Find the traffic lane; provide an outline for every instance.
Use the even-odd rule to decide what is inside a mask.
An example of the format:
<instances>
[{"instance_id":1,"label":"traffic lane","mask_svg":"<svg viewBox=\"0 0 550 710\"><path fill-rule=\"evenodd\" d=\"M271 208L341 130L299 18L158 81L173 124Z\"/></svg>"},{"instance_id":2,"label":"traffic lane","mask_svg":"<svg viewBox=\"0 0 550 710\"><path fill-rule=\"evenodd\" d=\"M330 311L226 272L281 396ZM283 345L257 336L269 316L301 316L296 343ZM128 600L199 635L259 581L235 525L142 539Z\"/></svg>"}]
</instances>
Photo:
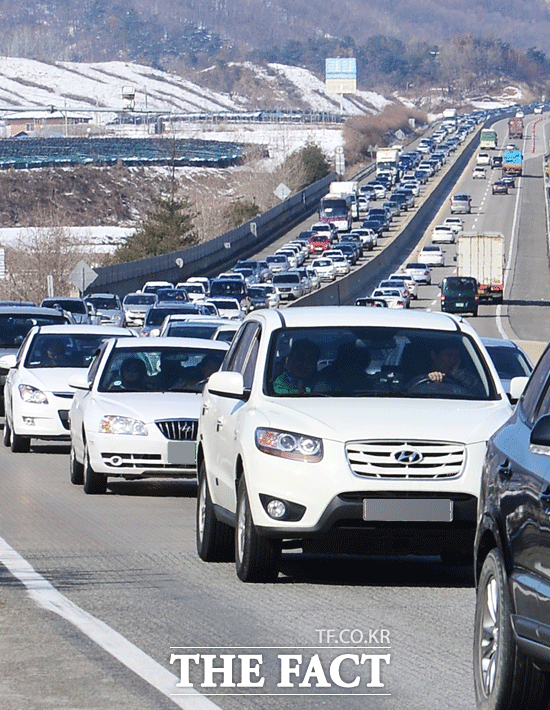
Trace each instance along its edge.
<instances>
[{"instance_id":1,"label":"traffic lane","mask_svg":"<svg viewBox=\"0 0 550 710\"><path fill-rule=\"evenodd\" d=\"M86 496L81 489L68 483L68 456L60 447L43 445L37 453L15 455L3 448L0 452L0 467L10 471L0 502L3 536L63 595L116 630L168 670L175 671L169 662L173 649L228 647L239 653L239 647L276 647L281 654L298 652L309 658L313 646L334 647L342 644L325 635L320 642L320 630L388 630L391 643L391 663L384 670L384 682L391 696L383 700L388 708L425 708L425 678L430 678L431 698L460 709L474 707L470 667L471 623L474 601L473 580L469 568L447 568L434 558L335 558L284 553L283 575L276 585L243 585L236 577L233 564L206 565L199 560L194 549L194 494L186 482L150 482L116 483L105 496ZM58 658L57 646L69 642L74 649L63 674L42 673L42 696L64 697L68 706L81 705L87 698L89 674L104 688L114 687L112 698L121 699L116 707L142 707L131 695L143 690L143 682L52 614L38 612L45 627L36 626L50 643L43 665L31 666L45 670ZM318 707L321 689L313 688L313 698L261 697L261 707L294 710ZM364 697L355 697L347 690L343 696L330 698L331 708L364 708ZM214 698L221 708L256 708L257 698ZM6 666L15 692L25 699L28 687L24 672L14 676L13 667ZM21 658L35 650L36 634L19 635ZM143 691L149 708L164 708L164 699ZM15 618L5 610L8 626L3 637L13 639ZM21 599L15 596L4 603L16 609ZM192 670L192 680L200 682L199 668ZM26 593L16 584L15 589L26 598ZM334 604L335 587L338 591L338 604ZM29 607L30 624L35 610ZM33 697L24 706L32 709Z\"/></svg>"},{"instance_id":2,"label":"traffic lane","mask_svg":"<svg viewBox=\"0 0 550 710\"><path fill-rule=\"evenodd\" d=\"M542 160L538 157L525 160L524 176L521 178L522 200L518 221L515 249L512 257L514 266L513 273L509 280L506 298L510 324L517 337L526 340L550 340L550 274L548 264L548 244Z\"/></svg>"}]
</instances>

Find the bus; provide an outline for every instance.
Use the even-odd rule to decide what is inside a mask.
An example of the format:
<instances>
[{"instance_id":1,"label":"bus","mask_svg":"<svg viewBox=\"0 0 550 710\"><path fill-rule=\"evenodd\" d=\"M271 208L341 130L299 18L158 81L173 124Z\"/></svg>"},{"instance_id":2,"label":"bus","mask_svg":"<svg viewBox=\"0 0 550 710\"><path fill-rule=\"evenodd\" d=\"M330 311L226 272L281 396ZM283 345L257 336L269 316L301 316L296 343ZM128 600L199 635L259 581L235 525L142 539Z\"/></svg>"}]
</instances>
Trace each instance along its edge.
<instances>
[{"instance_id":1,"label":"bus","mask_svg":"<svg viewBox=\"0 0 550 710\"><path fill-rule=\"evenodd\" d=\"M480 137L480 149L497 149L497 133L492 129L482 129Z\"/></svg>"},{"instance_id":2,"label":"bus","mask_svg":"<svg viewBox=\"0 0 550 710\"><path fill-rule=\"evenodd\" d=\"M321 199L319 210L319 221L333 224L339 232L346 232L351 230L352 226L352 219L351 206L349 197L342 197L334 195L327 195Z\"/></svg>"}]
</instances>

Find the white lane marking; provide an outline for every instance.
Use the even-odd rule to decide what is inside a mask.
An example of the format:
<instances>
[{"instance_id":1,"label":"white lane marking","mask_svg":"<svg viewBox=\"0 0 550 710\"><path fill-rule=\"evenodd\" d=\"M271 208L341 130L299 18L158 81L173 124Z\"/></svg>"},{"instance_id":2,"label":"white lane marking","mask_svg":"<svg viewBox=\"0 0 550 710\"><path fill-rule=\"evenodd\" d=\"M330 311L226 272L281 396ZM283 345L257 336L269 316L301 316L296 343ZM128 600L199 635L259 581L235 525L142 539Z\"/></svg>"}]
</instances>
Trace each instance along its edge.
<instances>
[{"instance_id":1,"label":"white lane marking","mask_svg":"<svg viewBox=\"0 0 550 710\"><path fill-rule=\"evenodd\" d=\"M103 649L141 678L184 710L220 710L220 707L194 689L182 689L175 687L180 679L162 666L109 626L76 605L60 593L0 536L0 563L27 588L30 596L38 605L49 611L56 613L77 628Z\"/></svg>"},{"instance_id":2,"label":"white lane marking","mask_svg":"<svg viewBox=\"0 0 550 710\"><path fill-rule=\"evenodd\" d=\"M510 243L504 273L503 293L506 293L508 280L511 272L512 256L515 247L517 232L517 224L521 208L521 202L520 198L523 185L523 176L517 179L517 183L518 187L516 197ZM503 339L511 339L504 326L502 314L502 304L498 304L496 310L496 326ZM526 137L524 140L523 150L525 146Z\"/></svg>"}]
</instances>

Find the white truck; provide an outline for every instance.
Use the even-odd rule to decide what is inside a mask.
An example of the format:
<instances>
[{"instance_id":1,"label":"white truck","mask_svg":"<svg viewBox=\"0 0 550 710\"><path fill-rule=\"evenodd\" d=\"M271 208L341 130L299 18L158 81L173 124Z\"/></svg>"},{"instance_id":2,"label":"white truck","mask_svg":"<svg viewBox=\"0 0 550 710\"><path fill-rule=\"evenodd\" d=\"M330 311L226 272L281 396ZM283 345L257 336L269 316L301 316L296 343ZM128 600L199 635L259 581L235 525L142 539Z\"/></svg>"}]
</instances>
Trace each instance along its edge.
<instances>
[{"instance_id":1,"label":"white truck","mask_svg":"<svg viewBox=\"0 0 550 710\"><path fill-rule=\"evenodd\" d=\"M443 125L448 126L454 129L457 127L457 112L456 108L448 108L443 110Z\"/></svg>"},{"instance_id":2,"label":"white truck","mask_svg":"<svg viewBox=\"0 0 550 710\"><path fill-rule=\"evenodd\" d=\"M480 300L502 302L504 286L505 248L504 235L499 232L463 232L458 239L457 258L457 275L474 277L478 283L478 293Z\"/></svg>"},{"instance_id":3,"label":"white truck","mask_svg":"<svg viewBox=\"0 0 550 710\"><path fill-rule=\"evenodd\" d=\"M377 176L381 172L390 170L395 177L393 182L398 182L399 178L399 160L401 153L401 146L392 146L394 147L380 148L376 151L376 172Z\"/></svg>"}]
</instances>

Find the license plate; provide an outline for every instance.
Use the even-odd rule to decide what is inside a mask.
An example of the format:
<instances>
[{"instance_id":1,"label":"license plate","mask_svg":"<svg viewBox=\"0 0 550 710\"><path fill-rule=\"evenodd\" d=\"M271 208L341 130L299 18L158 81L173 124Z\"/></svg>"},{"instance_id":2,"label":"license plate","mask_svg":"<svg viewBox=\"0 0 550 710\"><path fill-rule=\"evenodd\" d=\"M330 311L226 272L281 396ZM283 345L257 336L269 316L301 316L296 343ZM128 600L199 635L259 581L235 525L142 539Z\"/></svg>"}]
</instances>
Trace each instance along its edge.
<instances>
[{"instance_id":1,"label":"license plate","mask_svg":"<svg viewBox=\"0 0 550 710\"><path fill-rule=\"evenodd\" d=\"M364 521L387 522L451 522L453 518L453 502L449 499L377 499L363 499L363 517Z\"/></svg>"},{"instance_id":2,"label":"license plate","mask_svg":"<svg viewBox=\"0 0 550 710\"><path fill-rule=\"evenodd\" d=\"M462 302L457 302L456 305L458 307L464 307L465 304Z\"/></svg>"},{"instance_id":3,"label":"license plate","mask_svg":"<svg viewBox=\"0 0 550 710\"><path fill-rule=\"evenodd\" d=\"M195 463L196 457L196 441L169 441L167 445L167 462L170 464L180 465L184 464L191 465Z\"/></svg>"}]
</instances>

